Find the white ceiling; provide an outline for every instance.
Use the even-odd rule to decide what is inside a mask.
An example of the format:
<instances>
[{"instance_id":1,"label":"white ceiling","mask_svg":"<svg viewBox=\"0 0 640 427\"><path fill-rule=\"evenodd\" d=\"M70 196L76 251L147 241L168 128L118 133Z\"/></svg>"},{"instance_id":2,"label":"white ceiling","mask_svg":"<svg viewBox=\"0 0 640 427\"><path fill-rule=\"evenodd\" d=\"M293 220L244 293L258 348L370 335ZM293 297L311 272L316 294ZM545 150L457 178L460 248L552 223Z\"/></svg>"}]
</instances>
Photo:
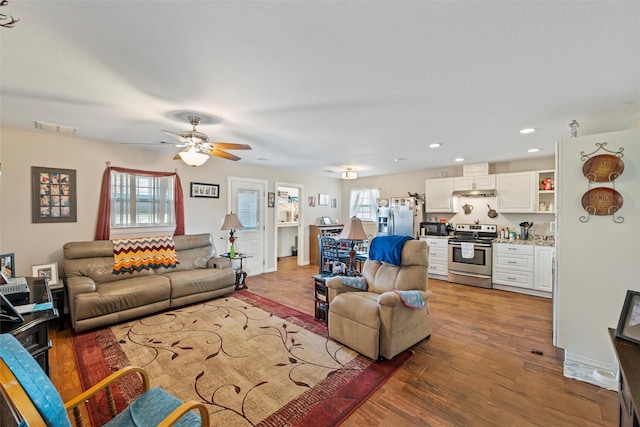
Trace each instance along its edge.
<instances>
[{"instance_id":1,"label":"white ceiling","mask_svg":"<svg viewBox=\"0 0 640 427\"><path fill-rule=\"evenodd\" d=\"M205 119L198 129L217 141L251 144L253 151L236 151L242 162L335 177L348 166L366 176L453 166L455 157L464 157L464 163L493 162L552 155L554 140L569 137L568 123L575 118L579 123L578 135L623 130L640 111L640 1L103 1L99 0L45 1L11 0L0 12L21 19L12 29L0 28L1 126L34 130L34 120L79 128L76 137L114 143L145 143L170 155L179 149L156 143L173 140L160 130L189 131L186 115L196 113ZM524 136L517 132L522 127L537 127L538 132ZM444 144L437 150L426 148L432 141ZM526 153L532 146L543 150L536 154ZM209 162L228 162L214 157Z\"/></svg>"}]
</instances>

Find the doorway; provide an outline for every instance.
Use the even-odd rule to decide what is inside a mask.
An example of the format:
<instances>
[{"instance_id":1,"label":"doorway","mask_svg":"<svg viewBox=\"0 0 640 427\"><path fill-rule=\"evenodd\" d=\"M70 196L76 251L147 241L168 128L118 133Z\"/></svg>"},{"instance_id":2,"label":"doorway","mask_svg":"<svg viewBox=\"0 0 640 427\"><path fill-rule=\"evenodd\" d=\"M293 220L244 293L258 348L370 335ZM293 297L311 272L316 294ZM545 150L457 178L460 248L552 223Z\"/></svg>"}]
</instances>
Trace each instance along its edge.
<instances>
[{"instance_id":1,"label":"doorway","mask_svg":"<svg viewBox=\"0 0 640 427\"><path fill-rule=\"evenodd\" d=\"M297 258L296 263L300 266L304 257L304 244L302 224L304 224L303 217L303 211L299 202L303 199L304 190L304 186L299 184L275 182L276 197L275 212L274 252L278 261L281 257L294 256Z\"/></svg>"},{"instance_id":2,"label":"doorway","mask_svg":"<svg viewBox=\"0 0 640 427\"><path fill-rule=\"evenodd\" d=\"M229 177L228 181L229 187L229 202L230 210L236 213L243 227L237 231L237 238L234 244L237 252L247 254L249 258L244 259L243 268L249 276L265 273L265 255L266 251L265 228L265 216L266 202L265 197L267 182L263 180Z\"/></svg>"}]
</instances>

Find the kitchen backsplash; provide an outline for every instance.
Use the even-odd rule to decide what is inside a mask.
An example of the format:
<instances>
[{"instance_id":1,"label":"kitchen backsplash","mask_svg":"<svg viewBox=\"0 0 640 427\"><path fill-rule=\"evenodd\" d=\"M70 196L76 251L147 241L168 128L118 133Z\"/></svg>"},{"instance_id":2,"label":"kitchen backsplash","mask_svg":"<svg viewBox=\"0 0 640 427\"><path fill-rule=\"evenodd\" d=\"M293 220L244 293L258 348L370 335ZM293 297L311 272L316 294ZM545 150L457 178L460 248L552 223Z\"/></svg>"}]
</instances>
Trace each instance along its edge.
<instances>
[{"instance_id":1,"label":"kitchen backsplash","mask_svg":"<svg viewBox=\"0 0 640 427\"><path fill-rule=\"evenodd\" d=\"M482 224L496 224L498 227L498 232L502 228L508 228L513 231L520 232L520 228L519 224L523 222L534 222L530 232L532 235L551 236L555 235L551 230L551 222L555 220L555 216L551 214L537 213L499 213L495 219L488 216L489 208L496 209L496 197L488 197L486 198L460 198L458 203L459 207L457 213L426 213L424 220L428 221L445 219L448 223L457 224L472 224L477 221ZM473 206L472 210L469 214L465 214L463 208L464 204Z\"/></svg>"}]
</instances>

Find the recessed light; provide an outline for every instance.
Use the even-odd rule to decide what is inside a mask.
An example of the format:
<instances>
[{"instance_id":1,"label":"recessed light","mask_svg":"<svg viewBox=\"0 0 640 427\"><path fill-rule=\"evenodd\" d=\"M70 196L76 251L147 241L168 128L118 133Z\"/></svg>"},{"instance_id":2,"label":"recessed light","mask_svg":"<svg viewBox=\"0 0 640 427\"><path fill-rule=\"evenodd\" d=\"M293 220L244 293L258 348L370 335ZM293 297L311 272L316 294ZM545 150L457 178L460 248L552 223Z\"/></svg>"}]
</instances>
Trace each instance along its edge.
<instances>
[{"instance_id":1,"label":"recessed light","mask_svg":"<svg viewBox=\"0 0 640 427\"><path fill-rule=\"evenodd\" d=\"M528 134L532 133L536 131L536 128L524 128L519 131L522 134Z\"/></svg>"},{"instance_id":2,"label":"recessed light","mask_svg":"<svg viewBox=\"0 0 640 427\"><path fill-rule=\"evenodd\" d=\"M542 150L539 148L531 148L527 150L529 151L527 152L531 153L538 152Z\"/></svg>"},{"instance_id":3,"label":"recessed light","mask_svg":"<svg viewBox=\"0 0 640 427\"><path fill-rule=\"evenodd\" d=\"M464 158L458 157L460 158L455 158L454 161L456 162L460 162L464 161Z\"/></svg>"},{"instance_id":4,"label":"recessed light","mask_svg":"<svg viewBox=\"0 0 640 427\"><path fill-rule=\"evenodd\" d=\"M427 147L432 148L437 148L441 146L443 144L439 143L432 143Z\"/></svg>"}]
</instances>

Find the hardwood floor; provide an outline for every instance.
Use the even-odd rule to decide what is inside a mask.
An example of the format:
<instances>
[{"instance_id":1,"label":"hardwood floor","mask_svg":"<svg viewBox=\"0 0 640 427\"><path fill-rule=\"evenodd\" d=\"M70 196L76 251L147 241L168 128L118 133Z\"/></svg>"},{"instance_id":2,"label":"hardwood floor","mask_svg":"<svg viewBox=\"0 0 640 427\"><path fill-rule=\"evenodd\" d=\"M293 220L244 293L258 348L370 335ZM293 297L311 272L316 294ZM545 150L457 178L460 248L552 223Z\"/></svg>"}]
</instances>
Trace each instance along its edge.
<instances>
[{"instance_id":1,"label":"hardwood floor","mask_svg":"<svg viewBox=\"0 0 640 427\"><path fill-rule=\"evenodd\" d=\"M433 336L413 347L414 354L399 370L344 422L342 426L611 426L617 424L617 394L592 385L563 377L561 360L552 344L551 323L552 311L551 300L502 291L454 284L432 279L428 284L434 295L429 301L433 324ZM278 262L278 271L247 278L250 291L313 316L313 275L317 273L317 266L296 267L296 257L285 257ZM66 400L81 390L76 370L69 329L59 332L53 327L50 331L54 347L51 353L51 378ZM542 351L542 355L531 353L532 349Z\"/></svg>"}]
</instances>

